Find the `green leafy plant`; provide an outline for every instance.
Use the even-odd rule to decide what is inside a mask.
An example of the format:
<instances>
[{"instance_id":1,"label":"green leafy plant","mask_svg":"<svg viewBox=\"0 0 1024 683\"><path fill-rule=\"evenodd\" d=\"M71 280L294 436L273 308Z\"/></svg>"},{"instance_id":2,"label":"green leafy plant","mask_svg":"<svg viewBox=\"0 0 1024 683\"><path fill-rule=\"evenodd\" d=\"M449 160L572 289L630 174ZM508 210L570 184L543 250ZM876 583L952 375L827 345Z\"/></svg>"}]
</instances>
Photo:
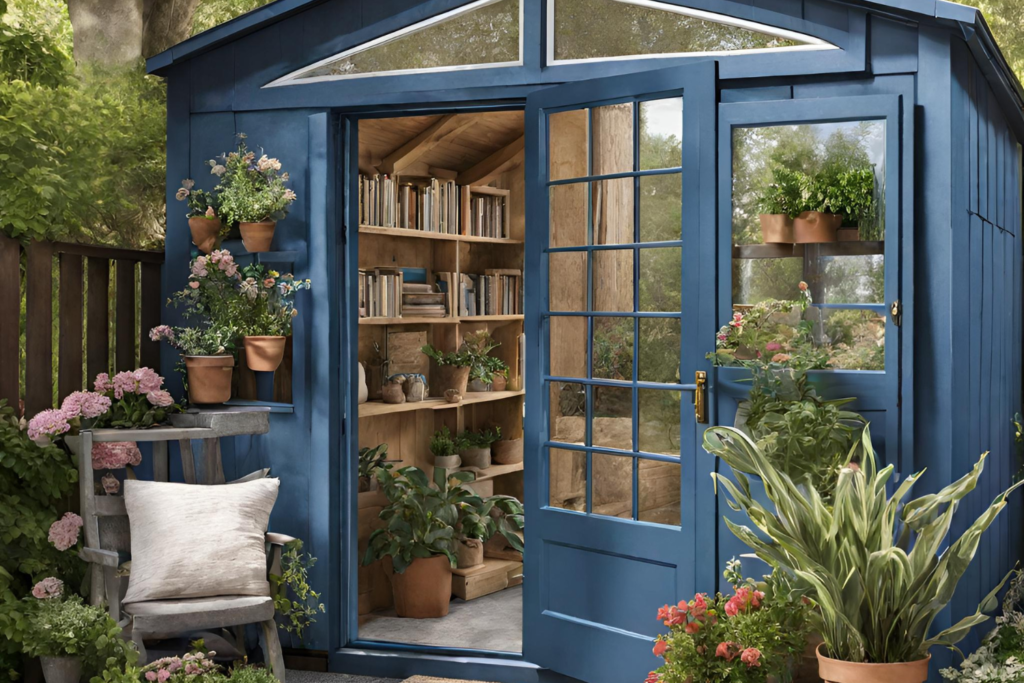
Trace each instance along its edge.
<instances>
[{"instance_id":1,"label":"green leafy plant","mask_svg":"<svg viewBox=\"0 0 1024 683\"><path fill-rule=\"evenodd\" d=\"M1024 575L1018 570L1014 574L1002 603L1002 614L995 619L997 627L985 636L980 647L960 663L959 668L943 668L940 673L944 679L961 683L1017 683L1024 679L1024 614L1019 609L1024 597Z\"/></svg>"},{"instance_id":2,"label":"green leafy plant","mask_svg":"<svg viewBox=\"0 0 1024 683\"><path fill-rule=\"evenodd\" d=\"M218 219L217 211L219 200L215 192L210 192L195 188L195 181L191 179L185 179L176 194L176 200L187 202L187 218L204 218L212 220Z\"/></svg>"},{"instance_id":3,"label":"green leafy plant","mask_svg":"<svg viewBox=\"0 0 1024 683\"><path fill-rule=\"evenodd\" d=\"M281 560L282 575L269 574L276 611L283 620L282 627L289 633L294 633L302 641L304 630L316 622L316 613L325 611L324 605L320 601L320 593L313 591L308 582L308 572L315 564L316 558L302 552L303 545L301 540L296 539L286 544Z\"/></svg>"},{"instance_id":4,"label":"green leafy plant","mask_svg":"<svg viewBox=\"0 0 1024 683\"><path fill-rule=\"evenodd\" d=\"M298 313L294 305L294 298L298 291L311 289L311 280L298 280L291 273L281 274L275 270L268 269L262 264L255 263L242 268L239 286L238 312L236 318L240 334L247 336L287 336L291 334L293 319Z\"/></svg>"},{"instance_id":5,"label":"green leafy plant","mask_svg":"<svg viewBox=\"0 0 1024 683\"><path fill-rule=\"evenodd\" d=\"M82 658L84 673L98 673L109 668L136 664L137 654L133 646L121 638L121 629L109 616L102 607L83 604L81 597L73 595L65 598L56 597L45 599L26 598L31 604L28 621L28 635L24 644L25 652L31 656L73 656Z\"/></svg>"},{"instance_id":6,"label":"green leafy plant","mask_svg":"<svg viewBox=\"0 0 1024 683\"><path fill-rule=\"evenodd\" d=\"M388 444L382 443L372 448L366 447L360 449L359 453L358 474L359 478L368 478L373 477L375 471L379 468L386 466Z\"/></svg>"},{"instance_id":7,"label":"green leafy plant","mask_svg":"<svg viewBox=\"0 0 1024 683\"><path fill-rule=\"evenodd\" d=\"M471 367L476 359L465 349L455 352L443 352L428 344L421 347L421 351L435 362L439 366Z\"/></svg>"},{"instance_id":8,"label":"green leafy plant","mask_svg":"<svg viewBox=\"0 0 1024 683\"><path fill-rule=\"evenodd\" d=\"M463 348L468 354L471 360L470 365L470 380L477 380L487 384L492 384L494 373L507 369L507 365L500 359L489 355L492 350L501 345L494 339L487 329L465 334Z\"/></svg>"},{"instance_id":9,"label":"green leafy plant","mask_svg":"<svg viewBox=\"0 0 1024 683\"><path fill-rule=\"evenodd\" d=\"M520 533L524 528L524 509L520 501L511 496L500 495L483 498L472 493L465 488L466 496L459 506L458 532L461 538L469 538L486 541L499 534L508 542L509 546L520 552L525 551Z\"/></svg>"},{"instance_id":10,"label":"green leafy plant","mask_svg":"<svg viewBox=\"0 0 1024 683\"><path fill-rule=\"evenodd\" d=\"M488 448L494 443L501 439L501 431L499 426L496 426L492 429L484 429L476 432L469 430L462 432L459 436L457 441L461 448Z\"/></svg>"},{"instance_id":11,"label":"green leafy plant","mask_svg":"<svg viewBox=\"0 0 1024 683\"><path fill-rule=\"evenodd\" d=\"M975 488L987 454L983 454L971 472L932 495L905 501L921 472L904 479L890 498L885 491L894 469L892 464L878 471L867 426L862 430L858 466L840 470L832 506L827 505L815 489L799 486L790 476L777 470L754 441L736 428L712 427L704 433L704 448L730 465L735 483L722 474L713 474L715 481L727 489L732 509L744 512L764 536L726 519L729 529L772 567L793 572L819 608L812 616L813 627L822 634L827 656L851 662L892 663L923 659L932 645L954 646L996 606L997 595L1006 578L983 600L975 613L929 638L928 631L933 621L951 600L957 585L975 555L982 534L1007 504L1007 497L1021 482L1000 493L959 538L945 542L960 501ZM751 495L749 477L758 476L775 510L765 507Z\"/></svg>"},{"instance_id":12,"label":"green leafy plant","mask_svg":"<svg viewBox=\"0 0 1024 683\"><path fill-rule=\"evenodd\" d=\"M245 134L240 134L238 147L235 151L209 161L212 173L221 177L216 190L219 194L221 203L221 213L229 224L248 222L279 221L285 217L291 204L296 198L294 191L286 187L289 178L287 173L281 173L281 162L264 154L258 157L255 153L247 148Z\"/></svg>"},{"instance_id":13,"label":"green leafy plant","mask_svg":"<svg viewBox=\"0 0 1024 683\"><path fill-rule=\"evenodd\" d=\"M811 177L805 189L805 209L843 215L843 225L856 226L863 219L868 219L874 210L874 197L875 185L873 168L867 167L852 167L843 163L833 163L826 166L818 173Z\"/></svg>"},{"instance_id":14,"label":"green leafy plant","mask_svg":"<svg viewBox=\"0 0 1024 683\"><path fill-rule=\"evenodd\" d=\"M446 425L440 430L435 432L431 439L429 448L433 457L446 457L457 454L463 447L461 440L457 437L453 437Z\"/></svg>"},{"instance_id":15,"label":"green leafy plant","mask_svg":"<svg viewBox=\"0 0 1024 683\"><path fill-rule=\"evenodd\" d=\"M758 192L755 200L758 211L763 214L784 214L794 218L801 212L802 191L805 175L799 171L791 170L784 166L775 164L772 169L772 181Z\"/></svg>"}]
</instances>

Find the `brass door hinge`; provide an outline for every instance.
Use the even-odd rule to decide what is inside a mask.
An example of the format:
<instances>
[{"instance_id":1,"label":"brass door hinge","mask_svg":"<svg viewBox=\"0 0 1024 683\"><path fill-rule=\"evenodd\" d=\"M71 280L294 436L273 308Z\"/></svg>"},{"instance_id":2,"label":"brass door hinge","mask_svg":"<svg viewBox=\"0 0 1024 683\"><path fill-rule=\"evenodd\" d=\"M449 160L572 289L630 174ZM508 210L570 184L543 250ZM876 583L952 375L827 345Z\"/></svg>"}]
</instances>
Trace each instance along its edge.
<instances>
[{"instance_id":1,"label":"brass door hinge","mask_svg":"<svg viewBox=\"0 0 1024 683\"><path fill-rule=\"evenodd\" d=\"M708 424L707 409L707 398L706 393L707 375L705 371L696 371L695 376L694 407L696 422L699 424Z\"/></svg>"},{"instance_id":2,"label":"brass door hinge","mask_svg":"<svg viewBox=\"0 0 1024 683\"><path fill-rule=\"evenodd\" d=\"M901 301L898 299L893 301L890 307L890 314L893 324L898 327L901 326L902 320L902 306Z\"/></svg>"}]
</instances>

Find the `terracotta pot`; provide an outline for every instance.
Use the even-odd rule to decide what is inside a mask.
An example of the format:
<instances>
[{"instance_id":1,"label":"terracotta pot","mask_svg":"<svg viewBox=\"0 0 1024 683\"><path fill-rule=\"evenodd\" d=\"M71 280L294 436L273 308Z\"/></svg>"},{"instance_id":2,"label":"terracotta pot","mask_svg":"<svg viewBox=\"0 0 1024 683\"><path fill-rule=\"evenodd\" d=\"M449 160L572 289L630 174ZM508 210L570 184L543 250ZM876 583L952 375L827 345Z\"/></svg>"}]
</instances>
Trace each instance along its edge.
<instances>
[{"instance_id":1,"label":"terracotta pot","mask_svg":"<svg viewBox=\"0 0 1024 683\"><path fill-rule=\"evenodd\" d=\"M466 538L458 540L457 547L457 568L464 569L483 564L484 554L484 546L483 542L477 539Z\"/></svg>"},{"instance_id":2,"label":"terracotta pot","mask_svg":"<svg viewBox=\"0 0 1024 683\"><path fill-rule=\"evenodd\" d=\"M270 250L273 237L276 225L275 221L265 221L263 222L254 223L240 222L239 227L244 247L250 253L266 252Z\"/></svg>"},{"instance_id":3,"label":"terracotta pot","mask_svg":"<svg viewBox=\"0 0 1024 683\"><path fill-rule=\"evenodd\" d=\"M402 574L396 572L391 577L392 588L396 612L399 617L418 618L439 618L448 614L452 588L452 577L450 561L443 554L427 558L416 558Z\"/></svg>"},{"instance_id":4,"label":"terracotta pot","mask_svg":"<svg viewBox=\"0 0 1024 683\"><path fill-rule=\"evenodd\" d=\"M455 389L457 393L463 396L466 394L470 368L445 365L436 367L437 371L433 376L432 383L432 390L437 392L437 395L444 395L448 389Z\"/></svg>"},{"instance_id":5,"label":"terracotta pot","mask_svg":"<svg viewBox=\"0 0 1024 683\"><path fill-rule=\"evenodd\" d=\"M931 656L917 661L885 664L869 663L856 663L833 659L823 655L824 642L816 650L819 668L819 676L827 683L923 683L928 680L928 668Z\"/></svg>"},{"instance_id":6,"label":"terracotta pot","mask_svg":"<svg viewBox=\"0 0 1024 683\"><path fill-rule=\"evenodd\" d=\"M842 242L860 241L859 227L840 227L837 232L837 241Z\"/></svg>"},{"instance_id":7,"label":"terracotta pot","mask_svg":"<svg viewBox=\"0 0 1024 683\"><path fill-rule=\"evenodd\" d=\"M507 378L502 375L497 374L494 375L491 387L491 390L496 392L501 391L505 391L507 386Z\"/></svg>"},{"instance_id":8,"label":"terracotta pot","mask_svg":"<svg viewBox=\"0 0 1024 683\"><path fill-rule=\"evenodd\" d=\"M252 371L271 372L276 371L283 360L285 350L286 336L247 336L242 339L246 355L246 364Z\"/></svg>"},{"instance_id":9,"label":"terracotta pot","mask_svg":"<svg viewBox=\"0 0 1024 683\"><path fill-rule=\"evenodd\" d=\"M794 241L801 244L814 243L826 243L835 242L837 238L837 231L842 222L842 215L832 214L815 211L807 211L800 214L794 221Z\"/></svg>"},{"instance_id":10,"label":"terracotta pot","mask_svg":"<svg viewBox=\"0 0 1024 683\"><path fill-rule=\"evenodd\" d=\"M462 461L462 465L466 467L473 467L479 469L485 469L491 467L491 451L490 447L482 447L480 448L467 448L460 452L460 456Z\"/></svg>"},{"instance_id":11,"label":"terracotta pot","mask_svg":"<svg viewBox=\"0 0 1024 683\"><path fill-rule=\"evenodd\" d=\"M495 463L504 465L521 463L524 459L524 454L523 439L504 440L494 443L492 447L492 458Z\"/></svg>"},{"instance_id":12,"label":"terracotta pot","mask_svg":"<svg viewBox=\"0 0 1024 683\"><path fill-rule=\"evenodd\" d=\"M199 404L206 404L223 403L231 398L231 383L234 360L233 356L186 356L185 361L188 378L188 386L189 402Z\"/></svg>"},{"instance_id":13,"label":"terracotta pot","mask_svg":"<svg viewBox=\"0 0 1024 683\"><path fill-rule=\"evenodd\" d=\"M64 656L57 657L41 656L40 661L46 683L79 683L81 676L81 667L82 663L80 657Z\"/></svg>"},{"instance_id":14,"label":"terracotta pot","mask_svg":"<svg viewBox=\"0 0 1024 683\"><path fill-rule=\"evenodd\" d=\"M208 254L216 248L219 242L219 233L223 224L219 218L210 219L202 217L193 217L188 219L193 244L203 253Z\"/></svg>"},{"instance_id":15,"label":"terracotta pot","mask_svg":"<svg viewBox=\"0 0 1024 683\"><path fill-rule=\"evenodd\" d=\"M763 242L767 244L776 243L788 243L790 244L794 242L794 220L785 214L760 214L759 217L761 227Z\"/></svg>"}]
</instances>

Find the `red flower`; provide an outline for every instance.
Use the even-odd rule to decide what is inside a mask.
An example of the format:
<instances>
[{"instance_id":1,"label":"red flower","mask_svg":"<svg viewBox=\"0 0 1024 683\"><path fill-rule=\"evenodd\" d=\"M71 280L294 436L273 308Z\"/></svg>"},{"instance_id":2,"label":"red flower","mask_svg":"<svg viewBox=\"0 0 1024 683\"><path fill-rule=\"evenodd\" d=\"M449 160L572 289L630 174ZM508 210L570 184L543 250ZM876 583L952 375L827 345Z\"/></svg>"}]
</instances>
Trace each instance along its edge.
<instances>
[{"instance_id":1,"label":"red flower","mask_svg":"<svg viewBox=\"0 0 1024 683\"><path fill-rule=\"evenodd\" d=\"M704 594L697 594L694 599L692 607L690 611L691 616L697 619L702 619L707 609L707 605Z\"/></svg>"},{"instance_id":2,"label":"red flower","mask_svg":"<svg viewBox=\"0 0 1024 683\"><path fill-rule=\"evenodd\" d=\"M721 643L717 646L715 654L717 657L726 659L726 661L731 661L738 655L736 650L738 647L735 643L727 641Z\"/></svg>"},{"instance_id":3,"label":"red flower","mask_svg":"<svg viewBox=\"0 0 1024 683\"><path fill-rule=\"evenodd\" d=\"M662 677L657 672L651 671L648 675L644 683L660 683Z\"/></svg>"},{"instance_id":4,"label":"red flower","mask_svg":"<svg viewBox=\"0 0 1024 683\"><path fill-rule=\"evenodd\" d=\"M680 600L677 606L678 610L684 613L688 610L689 606L686 600Z\"/></svg>"},{"instance_id":5,"label":"red flower","mask_svg":"<svg viewBox=\"0 0 1024 683\"><path fill-rule=\"evenodd\" d=\"M691 622L686 625L685 630L686 634L695 634L699 631L701 626L699 622Z\"/></svg>"},{"instance_id":6,"label":"red flower","mask_svg":"<svg viewBox=\"0 0 1024 683\"><path fill-rule=\"evenodd\" d=\"M758 608L761 606L761 602L764 598L764 592L756 590L752 592L751 604L754 608Z\"/></svg>"},{"instance_id":7,"label":"red flower","mask_svg":"<svg viewBox=\"0 0 1024 683\"><path fill-rule=\"evenodd\" d=\"M748 668L759 667L760 665L760 660L761 652L756 648L747 648L741 653L740 658L742 662L746 664Z\"/></svg>"},{"instance_id":8,"label":"red flower","mask_svg":"<svg viewBox=\"0 0 1024 683\"><path fill-rule=\"evenodd\" d=\"M675 607L670 607L670 616L665 622L665 626L671 626L680 625L686 623L686 617L685 612L680 611Z\"/></svg>"},{"instance_id":9,"label":"red flower","mask_svg":"<svg viewBox=\"0 0 1024 683\"><path fill-rule=\"evenodd\" d=\"M670 616L671 610L670 606L666 604L661 608L658 609L657 618L658 621L666 622L667 626L667 620Z\"/></svg>"},{"instance_id":10,"label":"red flower","mask_svg":"<svg viewBox=\"0 0 1024 683\"><path fill-rule=\"evenodd\" d=\"M724 609L727 616L731 617L735 616L740 610L740 606L735 596L729 599L725 605Z\"/></svg>"},{"instance_id":11,"label":"red flower","mask_svg":"<svg viewBox=\"0 0 1024 683\"><path fill-rule=\"evenodd\" d=\"M653 649L653 653L655 656L662 657L669 648L668 643L662 640L657 640L654 645Z\"/></svg>"}]
</instances>

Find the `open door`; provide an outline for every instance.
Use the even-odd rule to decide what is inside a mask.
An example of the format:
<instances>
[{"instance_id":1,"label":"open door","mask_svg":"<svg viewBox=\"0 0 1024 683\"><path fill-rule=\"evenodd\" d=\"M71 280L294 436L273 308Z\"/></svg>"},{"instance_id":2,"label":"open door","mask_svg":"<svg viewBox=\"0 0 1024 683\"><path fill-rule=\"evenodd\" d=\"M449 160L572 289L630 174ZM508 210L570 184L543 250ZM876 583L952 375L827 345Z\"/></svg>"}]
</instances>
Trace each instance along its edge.
<instances>
[{"instance_id":1,"label":"open door","mask_svg":"<svg viewBox=\"0 0 1024 683\"><path fill-rule=\"evenodd\" d=\"M527 398L526 405L526 501L529 538L526 555L524 654L529 661L590 683L641 681L660 662L652 654L652 639L664 627L654 618L658 607L715 587L714 497L709 474L715 463L699 446L707 402L702 379L709 366L704 357L714 339L716 63L711 60L690 66L558 86L529 96L526 113L527 215L526 273Z\"/></svg>"}]
</instances>

